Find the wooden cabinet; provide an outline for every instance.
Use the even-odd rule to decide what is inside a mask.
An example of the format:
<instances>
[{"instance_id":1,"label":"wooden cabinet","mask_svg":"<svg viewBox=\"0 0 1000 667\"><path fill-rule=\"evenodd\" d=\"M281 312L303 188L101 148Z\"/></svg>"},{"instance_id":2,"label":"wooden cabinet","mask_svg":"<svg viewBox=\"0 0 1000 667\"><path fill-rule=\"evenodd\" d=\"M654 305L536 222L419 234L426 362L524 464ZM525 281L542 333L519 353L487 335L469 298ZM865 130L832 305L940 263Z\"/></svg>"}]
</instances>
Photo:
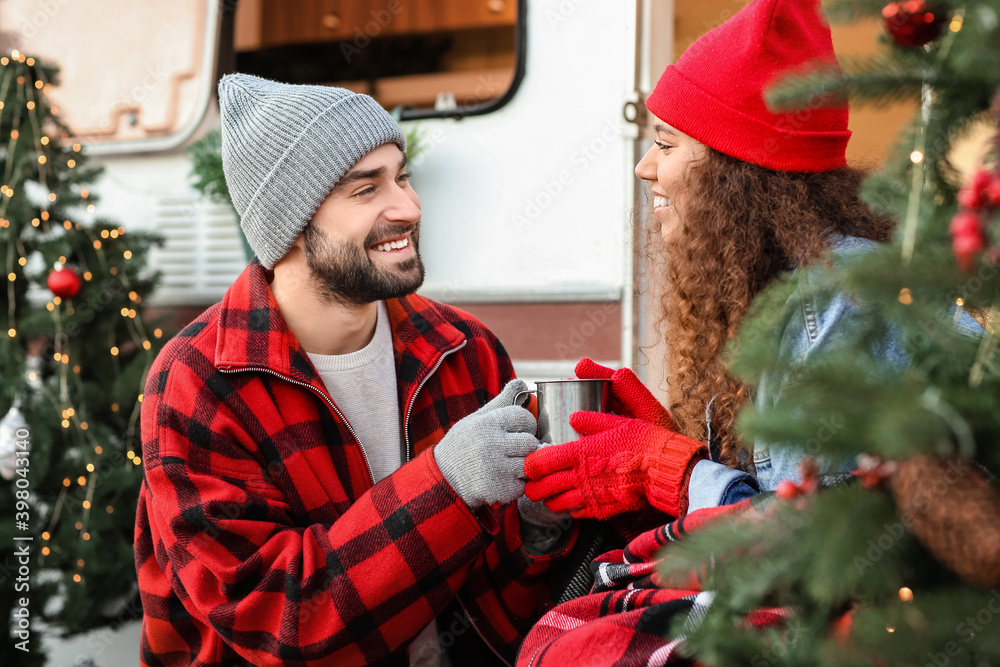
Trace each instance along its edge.
<instances>
[{"instance_id":1,"label":"wooden cabinet","mask_svg":"<svg viewBox=\"0 0 1000 667\"><path fill-rule=\"evenodd\" d=\"M517 0L408 0L401 0L405 9L400 15L400 19L408 19L411 32L426 32L458 30L511 25L515 25L517 18Z\"/></svg>"},{"instance_id":2,"label":"wooden cabinet","mask_svg":"<svg viewBox=\"0 0 1000 667\"><path fill-rule=\"evenodd\" d=\"M317 42L351 40L359 38L449 31L515 25L517 18L517 0L262 0L260 25L261 47L267 47Z\"/></svg>"},{"instance_id":3,"label":"wooden cabinet","mask_svg":"<svg viewBox=\"0 0 1000 667\"><path fill-rule=\"evenodd\" d=\"M261 10L261 46L267 47L316 42L345 40L353 36L355 27L360 19L367 15L369 2L362 0L263 0Z\"/></svg>"}]
</instances>

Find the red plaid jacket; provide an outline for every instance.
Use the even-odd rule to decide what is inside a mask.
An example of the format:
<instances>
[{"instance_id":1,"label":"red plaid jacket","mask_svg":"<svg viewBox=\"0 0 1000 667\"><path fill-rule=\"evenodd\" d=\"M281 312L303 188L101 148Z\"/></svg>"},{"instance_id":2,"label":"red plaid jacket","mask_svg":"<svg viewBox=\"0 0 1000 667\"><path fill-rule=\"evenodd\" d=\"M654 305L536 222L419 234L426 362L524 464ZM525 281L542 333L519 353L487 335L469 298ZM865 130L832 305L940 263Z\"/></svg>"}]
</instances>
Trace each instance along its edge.
<instances>
[{"instance_id":1,"label":"red plaid jacket","mask_svg":"<svg viewBox=\"0 0 1000 667\"><path fill-rule=\"evenodd\" d=\"M736 519L755 510L751 498L735 504L698 510L671 523L639 535L624 548L606 553L592 563L596 583L589 594L559 605L545 614L524 640L516 667L630 667L638 665L657 667L669 663L696 665L678 652L684 641L684 636L669 636L674 618L685 617L688 624L696 624L705 615L712 596L703 590L694 572L683 588L666 587L657 570L662 558L669 558L669 545L709 524L727 517ZM784 624L790 613L783 608L762 608L750 612L745 619L752 627L765 627Z\"/></svg>"},{"instance_id":2,"label":"red plaid jacket","mask_svg":"<svg viewBox=\"0 0 1000 667\"><path fill-rule=\"evenodd\" d=\"M144 614L141 645L142 665L351 665L403 662L408 642L457 597L468 619L441 618L458 634L470 627L511 664L522 637L550 603L543 578L551 559L529 557L521 543L516 504L472 513L440 473L431 450L456 421L488 402L514 374L501 343L480 323L465 313L414 295L389 302L401 413L412 460L374 486L364 453L296 338L287 328L266 281L264 269L255 261L244 271L223 298L168 343L152 367L143 398L141 418L145 475L136 517L135 556Z\"/></svg>"}]
</instances>

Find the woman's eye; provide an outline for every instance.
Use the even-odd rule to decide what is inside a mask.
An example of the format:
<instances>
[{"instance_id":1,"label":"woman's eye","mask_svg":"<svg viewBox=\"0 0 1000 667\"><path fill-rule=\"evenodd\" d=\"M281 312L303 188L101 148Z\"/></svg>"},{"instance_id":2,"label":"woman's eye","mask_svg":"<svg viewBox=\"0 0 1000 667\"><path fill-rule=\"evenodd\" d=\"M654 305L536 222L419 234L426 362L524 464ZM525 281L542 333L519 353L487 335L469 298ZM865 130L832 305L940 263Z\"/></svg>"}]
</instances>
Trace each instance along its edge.
<instances>
[{"instance_id":1,"label":"woman's eye","mask_svg":"<svg viewBox=\"0 0 1000 667\"><path fill-rule=\"evenodd\" d=\"M660 141L656 141L655 144L662 150L668 150L673 148L673 146L662 142Z\"/></svg>"}]
</instances>

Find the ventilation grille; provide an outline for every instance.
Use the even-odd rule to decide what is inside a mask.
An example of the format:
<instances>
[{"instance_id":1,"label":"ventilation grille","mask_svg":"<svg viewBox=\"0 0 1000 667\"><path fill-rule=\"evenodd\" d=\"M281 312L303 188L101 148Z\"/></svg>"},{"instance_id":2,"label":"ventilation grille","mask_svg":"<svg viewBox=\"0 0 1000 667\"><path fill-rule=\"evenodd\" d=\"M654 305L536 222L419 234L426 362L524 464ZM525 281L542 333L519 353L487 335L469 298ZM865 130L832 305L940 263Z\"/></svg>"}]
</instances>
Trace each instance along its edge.
<instances>
[{"instance_id":1,"label":"ventilation grille","mask_svg":"<svg viewBox=\"0 0 1000 667\"><path fill-rule=\"evenodd\" d=\"M195 196L161 197L156 208L154 230L165 238L165 244L151 252L151 268L161 273L160 283L153 300L157 305L190 305L209 304L219 301L227 289L247 265L241 234L235 213L228 205L204 202Z\"/></svg>"}]
</instances>

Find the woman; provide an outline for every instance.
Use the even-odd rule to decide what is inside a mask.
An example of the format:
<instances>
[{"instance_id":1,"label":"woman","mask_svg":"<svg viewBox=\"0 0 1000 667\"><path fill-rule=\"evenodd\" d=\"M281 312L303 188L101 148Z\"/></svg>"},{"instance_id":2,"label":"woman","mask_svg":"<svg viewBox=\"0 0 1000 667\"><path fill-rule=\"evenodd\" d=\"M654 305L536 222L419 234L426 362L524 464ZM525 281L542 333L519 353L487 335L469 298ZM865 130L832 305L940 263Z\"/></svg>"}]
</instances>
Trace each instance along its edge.
<instances>
[{"instance_id":1,"label":"woman","mask_svg":"<svg viewBox=\"0 0 1000 667\"><path fill-rule=\"evenodd\" d=\"M655 118L656 141L635 168L636 175L649 184L653 198L654 239L651 265L665 267L659 288L668 353L670 408L669 415L627 369L614 373L584 359L577 368L579 377L612 377L620 416L577 413L571 423L585 436L573 443L539 450L526 459L527 496L577 517L607 518L651 506L674 517L699 508L727 505L776 487L783 479L798 479L804 448L741 442L733 426L737 413L751 400L752 390L726 370L724 348L735 336L754 297L785 272L808 265L829 250L835 256L868 251L889 238L894 222L874 214L858 197L862 173L847 166L848 108L845 101L789 114L772 112L763 99L767 87L786 73L809 67L837 67L830 31L814 0L756 0L721 26L699 38L675 65L669 66L645 104ZM790 318L779 339L784 356L806 364L843 342L864 308L842 293L825 299L801 298L791 305L802 315ZM777 401L784 378L773 374L763 378L753 397L762 410ZM901 348L890 337L876 355L890 366L906 364Z\"/></svg>"}]
</instances>

